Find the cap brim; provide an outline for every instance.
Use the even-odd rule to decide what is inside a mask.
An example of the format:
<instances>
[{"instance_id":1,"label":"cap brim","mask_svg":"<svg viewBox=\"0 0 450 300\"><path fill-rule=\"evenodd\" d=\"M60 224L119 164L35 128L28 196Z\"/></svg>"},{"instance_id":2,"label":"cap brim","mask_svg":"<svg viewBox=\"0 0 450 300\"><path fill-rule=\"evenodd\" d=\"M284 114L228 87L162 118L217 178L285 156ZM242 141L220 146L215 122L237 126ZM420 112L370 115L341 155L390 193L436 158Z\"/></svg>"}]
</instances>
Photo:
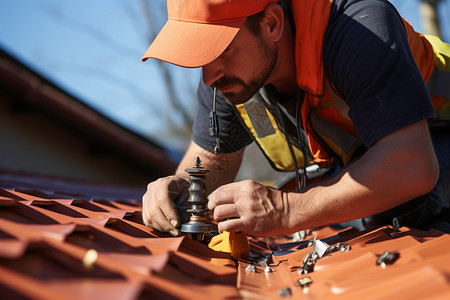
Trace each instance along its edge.
<instances>
[{"instance_id":1,"label":"cap brim","mask_svg":"<svg viewBox=\"0 0 450 300\"><path fill-rule=\"evenodd\" d=\"M154 58L184 67L193 68L203 66L213 61L222 54L222 53L228 46L236 35L245 20L246 19L218 25L193 23L174 20L168 20L164 27L142 57L142 61L146 61L149 58Z\"/></svg>"}]
</instances>

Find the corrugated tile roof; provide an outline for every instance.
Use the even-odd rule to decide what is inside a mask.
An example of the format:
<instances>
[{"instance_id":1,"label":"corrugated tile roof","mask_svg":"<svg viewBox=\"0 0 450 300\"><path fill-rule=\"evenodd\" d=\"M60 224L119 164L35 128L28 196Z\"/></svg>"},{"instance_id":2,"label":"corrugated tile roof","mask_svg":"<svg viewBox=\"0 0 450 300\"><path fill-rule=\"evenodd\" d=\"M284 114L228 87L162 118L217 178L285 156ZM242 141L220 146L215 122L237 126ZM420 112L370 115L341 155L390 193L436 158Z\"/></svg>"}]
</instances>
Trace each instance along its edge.
<instances>
[{"instance_id":1,"label":"corrugated tile roof","mask_svg":"<svg viewBox=\"0 0 450 300\"><path fill-rule=\"evenodd\" d=\"M272 265L273 272L266 274L263 266L256 266L257 272L252 273L245 270L248 264L242 262L239 266L239 287L250 295L263 294L271 298L277 298L281 289L289 288L293 297L305 296L312 299L338 299L342 298L351 299L385 299L389 298L404 299L432 299L447 298L450 294L449 276L450 272L450 255L448 251L450 244L450 238L449 234L434 230L426 232L403 227L397 238L393 238L381 228L372 231L355 233L342 233L330 236L318 230L317 234L318 238L325 238L332 243L345 242L351 247L351 251L333 253L317 260L313 272L299 275L297 271L302 266L304 257L313 250L311 246L306 247L307 241L289 245L296 251L280 256L274 256ZM387 264L384 268L376 263L378 259L386 251L390 252L398 251L399 257L392 265ZM306 278L312 281L306 288L299 287L299 280Z\"/></svg>"},{"instance_id":2,"label":"corrugated tile roof","mask_svg":"<svg viewBox=\"0 0 450 300\"><path fill-rule=\"evenodd\" d=\"M249 237L251 261L243 260L235 263L229 254L213 251L204 244L182 237L174 237L150 230L142 223L140 197L136 197L137 191L118 187L62 181L56 184L51 179L16 176L0 176L0 285L0 293L4 299L138 299L184 298L193 299L234 299L238 298L261 299L296 298L314 299L345 298L382 299L395 297L399 299L447 299L450 294L450 234L436 230L424 231L402 228L395 238L383 228L362 232L350 229L321 228L314 231L318 239L328 244L345 243L351 247L350 251L328 253L316 260L313 272L298 274L305 258L314 248L309 245L314 239L311 230L304 241L294 242L286 237L266 238ZM386 252L398 251L398 258L391 264L377 265L377 259ZM261 260L269 256L267 263L271 272L267 272ZM255 273L247 270L250 263L255 266ZM117 191L116 199L112 191ZM12 187L20 182L18 188Z\"/></svg>"}]
</instances>

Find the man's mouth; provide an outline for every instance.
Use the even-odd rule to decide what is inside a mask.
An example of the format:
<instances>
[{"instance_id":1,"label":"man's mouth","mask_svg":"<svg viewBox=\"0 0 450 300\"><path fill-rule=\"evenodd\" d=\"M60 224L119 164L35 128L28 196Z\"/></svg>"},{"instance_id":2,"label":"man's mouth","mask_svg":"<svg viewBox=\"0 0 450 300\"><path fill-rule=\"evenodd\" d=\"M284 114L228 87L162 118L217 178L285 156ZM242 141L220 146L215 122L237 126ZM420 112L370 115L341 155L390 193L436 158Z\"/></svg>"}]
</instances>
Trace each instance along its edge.
<instances>
[{"instance_id":1,"label":"man's mouth","mask_svg":"<svg viewBox=\"0 0 450 300\"><path fill-rule=\"evenodd\" d=\"M238 87L243 85L243 82L237 78L221 78L212 85L212 86L216 88L223 93L229 93L235 91Z\"/></svg>"},{"instance_id":2,"label":"man's mouth","mask_svg":"<svg viewBox=\"0 0 450 300\"><path fill-rule=\"evenodd\" d=\"M223 86L219 87L215 87L223 93L228 93L233 91L236 87L237 86L232 84L230 85Z\"/></svg>"}]
</instances>

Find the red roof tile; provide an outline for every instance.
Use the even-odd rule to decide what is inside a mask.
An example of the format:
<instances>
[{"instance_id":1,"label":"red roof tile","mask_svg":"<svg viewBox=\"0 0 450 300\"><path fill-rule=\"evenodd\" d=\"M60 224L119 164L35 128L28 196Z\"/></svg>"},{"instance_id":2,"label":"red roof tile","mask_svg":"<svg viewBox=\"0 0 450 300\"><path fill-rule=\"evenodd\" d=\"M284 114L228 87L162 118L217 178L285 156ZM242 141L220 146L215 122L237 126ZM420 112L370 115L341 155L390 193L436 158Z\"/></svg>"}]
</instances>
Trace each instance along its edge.
<instances>
[{"instance_id":1,"label":"red roof tile","mask_svg":"<svg viewBox=\"0 0 450 300\"><path fill-rule=\"evenodd\" d=\"M368 299L401 298L427 298L443 299L450 295L450 253L450 234L436 230L424 231L402 228L396 239L381 228L370 231L338 230L328 227L316 230L317 238L331 244L345 242L351 247L351 251L327 253L315 263L313 272L298 274L305 256L313 251L308 244L313 235L307 236L305 241L293 242L286 237L264 238L249 237L250 253L256 272L245 270L251 261L234 262L229 254L213 251L204 244L182 237L174 237L153 231L146 227L141 220L141 205L133 190L128 197L124 189L115 201L108 191L108 201L102 197L102 187L89 186L84 190L82 185L66 182L57 188L44 180L28 180L32 184L16 189L9 187L0 189L0 291L3 299L156 299L162 298L223 299L243 298L274 299L282 297L321 299L358 298ZM399 257L391 264L377 265L377 259L386 251L398 251ZM268 254L272 259L269 263L270 272L259 262ZM302 287L298 279L312 281Z\"/></svg>"}]
</instances>

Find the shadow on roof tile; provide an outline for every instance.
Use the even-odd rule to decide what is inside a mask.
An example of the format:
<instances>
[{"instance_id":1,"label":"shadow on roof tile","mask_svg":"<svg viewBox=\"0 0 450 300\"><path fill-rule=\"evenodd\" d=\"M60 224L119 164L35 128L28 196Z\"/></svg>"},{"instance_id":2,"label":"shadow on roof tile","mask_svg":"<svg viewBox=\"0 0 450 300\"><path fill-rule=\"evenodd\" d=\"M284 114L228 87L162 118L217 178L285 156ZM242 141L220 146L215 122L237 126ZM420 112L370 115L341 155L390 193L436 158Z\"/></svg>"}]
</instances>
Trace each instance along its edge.
<instances>
[{"instance_id":1,"label":"shadow on roof tile","mask_svg":"<svg viewBox=\"0 0 450 300\"><path fill-rule=\"evenodd\" d=\"M87 226L83 228L75 230L75 231L67 236L65 240L66 242L82 247L86 249L94 249L100 252L115 252L124 253L147 254L152 254L149 250L143 246L137 247L132 246L98 229L91 226Z\"/></svg>"},{"instance_id":2,"label":"shadow on roof tile","mask_svg":"<svg viewBox=\"0 0 450 300\"><path fill-rule=\"evenodd\" d=\"M19 223L28 224L58 224L58 222L54 219L25 204L16 201L15 203L4 205L0 202L0 218L12 221Z\"/></svg>"},{"instance_id":3,"label":"shadow on roof tile","mask_svg":"<svg viewBox=\"0 0 450 300\"><path fill-rule=\"evenodd\" d=\"M21 257L14 259L10 259L0 258L0 265L20 273L43 281L76 279L89 278L120 279L126 279L121 274L116 273L94 264L89 268L84 267L82 262L78 259L72 256L67 253L53 247L44 241L29 243L25 252Z\"/></svg>"},{"instance_id":4,"label":"shadow on roof tile","mask_svg":"<svg viewBox=\"0 0 450 300\"><path fill-rule=\"evenodd\" d=\"M116 219L112 222L109 222L106 226L106 227L137 238L153 238L158 236L152 234L150 230L146 227L149 230L146 230L142 228L136 227L138 226L132 224L131 221L120 219Z\"/></svg>"},{"instance_id":5,"label":"shadow on roof tile","mask_svg":"<svg viewBox=\"0 0 450 300\"><path fill-rule=\"evenodd\" d=\"M393 238L381 228L360 232L350 229L321 228L316 230L317 237L329 243L346 242L353 248L348 252L334 252L318 260L312 273L299 276L298 271L306 255L312 251L307 240L314 238L310 231L305 241L293 243L288 237L261 238L249 237L251 258L258 262L269 254L273 257L272 272L266 273L259 264L255 273L245 271L249 261L243 260L235 262L228 253L213 251L204 244L185 237L174 237L150 229L143 224L141 203L137 200L123 201L119 199L108 201L103 199L114 197L113 193L90 186L83 190L83 185L46 185L30 179L30 186L22 185L20 189L12 191L0 189L0 298L9 297L13 299L112 299L123 300L180 298L187 299L278 299L280 289L290 288L292 299L302 298L327 299L369 299L433 297L442 298L450 293L450 257L448 253L450 246L450 235L436 230L420 231L402 227L397 238ZM381 252L399 250L400 256L394 263L383 268L375 263ZM299 286L298 279L309 276L312 281L306 290ZM123 192L119 197L132 199ZM74 195L65 200L61 195ZM97 195L109 195L104 198Z\"/></svg>"}]
</instances>

